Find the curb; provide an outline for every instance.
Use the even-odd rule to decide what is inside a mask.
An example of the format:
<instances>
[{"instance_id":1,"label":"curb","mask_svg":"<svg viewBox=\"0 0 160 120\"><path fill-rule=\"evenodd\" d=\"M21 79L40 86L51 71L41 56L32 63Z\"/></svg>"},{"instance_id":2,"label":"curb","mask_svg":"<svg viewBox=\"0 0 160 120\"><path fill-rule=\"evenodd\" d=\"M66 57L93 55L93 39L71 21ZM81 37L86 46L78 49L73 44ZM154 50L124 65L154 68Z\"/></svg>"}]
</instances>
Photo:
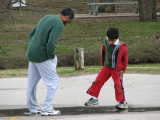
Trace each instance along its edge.
<instances>
[{"instance_id":1,"label":"curb","mask_svg":"<svg viewBox=\"0 0 160 120\"><path fill-rule=\"evenodd\" d=\"M141 107L129 106L129 108L125 110L119 110L114 107L116 106L88 106L90 107L82 106L79 106L75 107L56 107L54 108L60 110L62 115L73 115L90 114L98 113L105 114L103 113L107 114L111 113L128 112L139 112L156 111L160 111L160 106L152 107ZM24 116L30 116L29 112L27 108L21 108L19 109L6 109L0 110L0 117L9 116L13 116L17 115Z\"/></svg>"}]
</instances>

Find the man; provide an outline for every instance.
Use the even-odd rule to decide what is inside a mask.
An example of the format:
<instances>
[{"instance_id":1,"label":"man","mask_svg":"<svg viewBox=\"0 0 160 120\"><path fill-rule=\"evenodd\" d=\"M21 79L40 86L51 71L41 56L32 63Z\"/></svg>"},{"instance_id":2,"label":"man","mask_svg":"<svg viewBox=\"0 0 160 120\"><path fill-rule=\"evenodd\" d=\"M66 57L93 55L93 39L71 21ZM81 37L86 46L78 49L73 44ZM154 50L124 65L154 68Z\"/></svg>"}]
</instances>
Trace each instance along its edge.
<instances>
[{"instance_id":1,"label":"man","mask_svg":"<svg viewBox=\"0 0 160 120\"><path fill-rule=\"evenodd\" d=\"M53 115L59 115L61 111L55 110L52 106L52 102L59 82L59 78L56 71L57 62L57 58L55 53L56 47L56 45L61 34L63 30L64 26L68 25L67 24L72 22L74 17L74 11L70 8L66 8L62 10L60 14L56 15L47 15L42 18L31 32L29 36L29 41L27 57L29 61L28 76L27 98L27 103L30 113L33 114L41 113L42 116ZM41 77L47 87L47 94L42 109L41 107L38 103L36 96L36 92L38 83Z\"/></svg>"}]
</instances>

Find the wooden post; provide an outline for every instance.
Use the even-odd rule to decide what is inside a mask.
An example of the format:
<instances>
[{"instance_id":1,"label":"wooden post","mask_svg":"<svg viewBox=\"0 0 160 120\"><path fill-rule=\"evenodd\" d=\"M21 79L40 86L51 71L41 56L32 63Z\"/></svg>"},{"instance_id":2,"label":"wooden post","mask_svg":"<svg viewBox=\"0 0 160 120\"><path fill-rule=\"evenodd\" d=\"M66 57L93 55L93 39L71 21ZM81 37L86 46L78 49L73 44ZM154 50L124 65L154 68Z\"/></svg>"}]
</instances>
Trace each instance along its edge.
<instances>
[{"instance_id":1,"label":"wooden post","mask_svg":"<svg viewBox=\"0 0 160 120\"><path fill-rule=\"evenodd\" d=\"M74 48L75 55L74 56L75 70L79 70L84 69L84 49L82 48Z\"/></svg>"}]
</instances>

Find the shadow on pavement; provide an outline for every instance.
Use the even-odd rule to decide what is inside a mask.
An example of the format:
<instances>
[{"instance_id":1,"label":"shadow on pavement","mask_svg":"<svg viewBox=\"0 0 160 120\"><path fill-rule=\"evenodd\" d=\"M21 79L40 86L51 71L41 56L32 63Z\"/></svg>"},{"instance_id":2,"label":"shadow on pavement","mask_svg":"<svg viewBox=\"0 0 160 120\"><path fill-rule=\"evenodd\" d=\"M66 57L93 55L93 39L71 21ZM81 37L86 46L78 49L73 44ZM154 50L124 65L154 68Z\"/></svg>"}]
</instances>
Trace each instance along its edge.
<instances>
[{"instance_id":1,"label":"shadow on pavement","mask_svg":"<svg viewBox=\"0 0 160 120\"><path fill-rule=\"evenodd\" d=\"M59 110L61 111L61 115L74 115L89 114L93 114L97 113L102 114L119 113L134 112L139 112L156 111L160 111L160 106L158 107L135 107L129 106L129 108L125 110L119 110L114 107L116 106L92 106L88 107L84 106L80 106L76 107L60 107L54 108ZM29 112L27 108L24 108L20 109L6 109L0 110L0 117L11 116L30 116ZM36 114L35 116L37 116Z\"/></svg>"}]
</instances>

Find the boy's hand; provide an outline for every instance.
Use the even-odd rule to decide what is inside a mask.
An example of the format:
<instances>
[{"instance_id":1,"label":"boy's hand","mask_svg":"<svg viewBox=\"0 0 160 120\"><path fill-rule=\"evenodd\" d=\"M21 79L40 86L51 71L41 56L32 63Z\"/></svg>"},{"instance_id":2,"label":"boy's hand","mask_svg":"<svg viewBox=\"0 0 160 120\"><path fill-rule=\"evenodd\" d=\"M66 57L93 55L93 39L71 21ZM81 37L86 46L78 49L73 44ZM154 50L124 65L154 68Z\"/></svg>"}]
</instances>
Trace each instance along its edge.
<instances>
[{"instance_id":1,"label":"boy's hand","mask_svg":"<svg viewBox=\"0 0 160 120\"><path fill-rule=\"evenodd\" d=\"M119 72L120 76L120 79L123 79L123 75L125 71L121 71Z\"/></svg>"}]
</instances>

